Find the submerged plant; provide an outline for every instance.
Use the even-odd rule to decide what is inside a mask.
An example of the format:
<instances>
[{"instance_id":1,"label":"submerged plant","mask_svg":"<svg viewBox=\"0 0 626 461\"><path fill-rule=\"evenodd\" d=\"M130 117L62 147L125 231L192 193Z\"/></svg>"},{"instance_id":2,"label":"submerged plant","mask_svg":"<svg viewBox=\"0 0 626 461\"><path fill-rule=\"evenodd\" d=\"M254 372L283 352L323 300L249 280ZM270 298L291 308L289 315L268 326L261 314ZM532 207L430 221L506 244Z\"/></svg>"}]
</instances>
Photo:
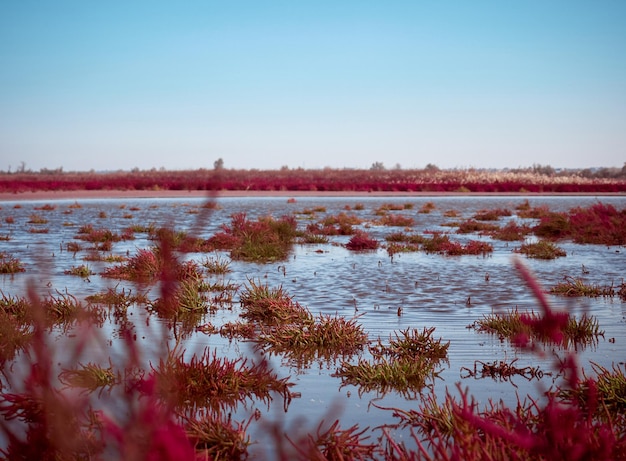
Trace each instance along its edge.
<instances>
[{"instance_id":1,"label":"submerged plant","mask_svg":"<svg viewBox=\"0 0 626 461\"><path fill-rule=\"evenodd\" d=\"M489 377L495 380L510 381L516 387L511 378L515 376L521 376L529 381L532 379L539 379L545 375L538 367L527 366L525 367L518 367L514 365L518 361L518 357L509 362L502 360L495 360L492 362L475 361L472 369L465 367L461 367L462 378L472 377L478 379ZM479 366L481 367L479 371Z\"/></svg>"}]
</instances>

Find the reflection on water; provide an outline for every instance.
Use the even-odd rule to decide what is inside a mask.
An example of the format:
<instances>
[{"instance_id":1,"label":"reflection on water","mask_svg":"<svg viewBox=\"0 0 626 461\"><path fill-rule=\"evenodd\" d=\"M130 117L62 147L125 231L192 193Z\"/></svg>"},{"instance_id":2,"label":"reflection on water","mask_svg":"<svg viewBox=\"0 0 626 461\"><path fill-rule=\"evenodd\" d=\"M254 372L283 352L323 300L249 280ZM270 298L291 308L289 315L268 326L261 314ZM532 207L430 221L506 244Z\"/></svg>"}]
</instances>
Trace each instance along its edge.
<instances>
[{"instance_id":1,"label":"reflection on water","mask_svg":"<svg viewBox=\"0 0 626 461\"><path fill-rule=\"evenodd\" d=\"M517 360L516 367L538 366L547 372L556 359L548 352L543 359L515 350L506 341L468 329L469 325L486 314L514 309L536 309L536 304L511 264L512 249L519 245L470 234L453 236L455 240L482 239L494 244L494 253L488 257L476 256L447 257L420 252L397 254L391 259L383 248L375 252L353 253L342 247L348 237L332 237L329 244L297 245L287 261L267 265L233 261L225 280L243 286L250 278L274 286L281 285L298 302L317 313L350 317L357 315L371 339L387 338L399 329L435 327L434 337L450 341L449 360L434 386L441 397L447 388L454 394L456 382L469 387L480 402L502 399L510 404L529 393L536 395L553 381L548 375L541 384L512 376L513 382L460 377L462 367L473 368L474 361ZM415 218L414 232L455 230L442 224L469 218L480 209L516 208L526 197L437 197L393 198L367 197L299 198L291 204L284 198L251 198L218 198L218 209L206 210L201 199L82 200L77 208L74 201L56 201L54 211L35 210L45 202L41 202L2 202L0 236L9 236L9 240L0 242L0 250L18 258L26 265L25 273L0 276L0 287L5 294L23 295L30 280L41 294L67 291L81 299L118 283L95 275L86 280L64 274L65 270L84 263L85 251L74 253L66 251L66 243L73 241L79 226L87 223L118 232L134 224L174 227L207 238L229 223L231 214L245 211L250 219L296 213L300 229L315 220L342 212L358 215L368 233L379 240L400 229L374 225L376 209L387 203L413 204L399 213ZM329 361L315 361L303 370L281 356L270 358L280 375L291 375L301 397L291 402L289 417L307 416L311 422L332 414L339 407L346 427L355 423L374 427L392 419L390 412L370 405L373 400L378 406L411 408L412 403L392 394L381 397L370 394L359 396L358 389L349 386L342 388L339 380L331 376L339 364ZM569 256L551 261L525 260L546 288L562 281L565 275L580 277L582 265L590 272L584 276L587 283L601 284L620 283L626 272L624 248L559 243ZM626 305L617 298L575 299L551 297L552 303L577 315L587 313L596 316L605 335L596 346L582 349L580 356L583 367L591 360L605 367L624 360L626 349ZM176 342L175 335L142 307L133 307L128 314L146 361L155 360L164 345L154 337ZM252 354L252 345L198 332L184 340L188 355L208 347L230 357ZM553 211L565 211L576 206L588 206L600 200L622 209L626 204L625 197L528 197L531 206L547 205ZM137 233L135 239L114 244L112 253L125 256L151 244L145 233ZM112 347L107 354L116 355L119 325L105 323L100 348ZM220 310L205 319L217 326L238 318L237 305L234 310ZM427 214L418 212L425 202L434 202L435 210ZM108 263L87 263L95 273L101 272ZM34 213L47 219L45 224L28 223ZM46 228L48 233L31 233L32 227ZM459 214L453 219L443 215L452 209ZM310 214L300 212L311 208L326 209ZM192 254L183 256L199 260L206 255ZM134 285L119 281L119 285L138 290ZM55 340L60 344L69 339L60 337ZM514 216L500 219L502 225Z\"/></svg>"}]
</instances>

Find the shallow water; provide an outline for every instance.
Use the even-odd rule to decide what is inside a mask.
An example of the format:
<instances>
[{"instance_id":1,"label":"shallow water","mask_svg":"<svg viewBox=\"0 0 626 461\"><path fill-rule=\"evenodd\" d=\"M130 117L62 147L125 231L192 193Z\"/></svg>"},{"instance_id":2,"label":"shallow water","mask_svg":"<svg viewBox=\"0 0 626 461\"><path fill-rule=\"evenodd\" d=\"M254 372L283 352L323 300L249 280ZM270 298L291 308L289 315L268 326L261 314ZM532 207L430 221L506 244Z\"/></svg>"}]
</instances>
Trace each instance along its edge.
<instances>
[{"instance_id":1,"label":"shallow water","mask_svg":"<svg viewBox=\"0 0 626 461\"><path fill-rule=\"evenodd\" d=\"M349 237L331 237L330 243L321 245L296 245L288 259L280 263L260 264L232 261L225 279L242 286L249 280L259 280L273 288L281 285L296 301L309 308L315 316L319 313L352 317L356 315L371 339L388 339L391 334L407 328L436 328L433 336L450 342L448 363L442 364L440 378L434 381L434 390L441 399L447 390L457 396L456 383L468 389L481 404L491 399L511 404L529 394L535 396L552 384L552 377L546 375L541 383L514 376L511 381L463 378L462 367L473 368L475 361L516 360L516 367L537 366L549 372L556 360L549 351L544 358L515 348L493 336L481 334L467 327L484 315L514 309L539 311L537 303L512 265L512 251L519 243L502 242L472 234L451 234L453 240L483 239L494 245L493 255L448 257L420 252L399 254L390 259L385 250L356 253L343 248ZM133 223L167 225L207 238L230 221L231 214L244 211L250 219L268 215L279 216L323 206L327 211L314 213L314 221L342 212L356 215L364 221L363 229L382 242L385 235L403 229L373 225L375 210L384 204L412 204L413 208L392 212L415 218L414 232L434 231L455 232L441 224L469 218L480 209L514 208L527 198L532 206L547 205L552 211L565 211L577 206L587 206L600 201L624 209L626 201L624 197L401 197L304 197L291 204L284 197L218 198L218 210L202 209L203 199L80 200L81 208L69 208L75 201L2 202L0 236L9 235L9 241L0 241L0 250L21 260L27 269L25 273L0 276L0 288L5 295L24 295L28 282L33 283L39 293L68 292L80 299L119 283L94 274L88 281L63 274L68 268L82 264L85 251L75 254L65 251L66 242L73 241L79 226L89 223L119 232ZM282 414L282 402L268 411L261 403L261 410L278 419L315 428L320 418L340 417L345 428L355 424L373 427L394 421L391 411L378 409L370 403L384 407L415 408L416 403L392 392L382 397L370 392L359 396L359 390L351 386L342 387L339 379L332 376L339 364L321 360L303 368L278 355L270 360L280 376L290 375L300 396L292 401L286 415ZM560 242L568 257L547 261L524 259L545 288L562 281L564 276L582 277L582 265L589 271L584 281L603 285L621 282L626 273L625 248ZM590 360L608 368L626 358L626 305L617 298L573 299L550 297L554 305L580 316L583 312L595 316L605 334L596 344L579 350L580 365L589 371ZM174 334L144 308L135 306L131 311L138 342L147 363L156 360L163 351L163 338L174 344ZM251 344L198 333L183 340L188 355L208 347L230 357L253 355ZM105 323L101 332L103 340L89 349L91 356L103 359L124 360L115 323ZM114 244L113 253L127 255L151 244L144 234L136 234L137 239ZM217 326L238 318L237 303L234 309L207 315L206 321ZM57 332L52 341L61 350L72 334ZM435 210L427 214L417 213L425 202L434 202ZM312 219L309 215L297 213L299 227L304 228ZM33 213L48 219L46 224L28 224ZM87 263L95 273L101 272L106 264ZM458 212L458 218L446 218L442 214L450 209ZM48 234L29 233L30 228L48 228ZM35 210L47 203L57 206L53 211ZM207 255L189 254L183 257L200 260ZM501 226L516 216L499 220ZM355 204L363 204L363 210L354 210ZM6 223L7 216L15 219L13 224ZM119 286L137 287L121 281ZM244 415L251 408L239 410Z\"/></svg>"}]
</instances>

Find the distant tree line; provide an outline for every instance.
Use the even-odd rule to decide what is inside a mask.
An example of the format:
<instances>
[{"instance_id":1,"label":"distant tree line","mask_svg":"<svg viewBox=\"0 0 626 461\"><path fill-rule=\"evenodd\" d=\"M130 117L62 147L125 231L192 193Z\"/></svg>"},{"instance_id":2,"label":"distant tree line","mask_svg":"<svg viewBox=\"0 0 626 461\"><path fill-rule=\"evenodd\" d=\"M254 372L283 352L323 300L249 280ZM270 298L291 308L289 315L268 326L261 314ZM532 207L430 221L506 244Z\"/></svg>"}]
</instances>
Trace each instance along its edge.
<instances>
[{"instance_id":1,"label":"distant tree line","mask_svg":"<svg viewBox=\"0 0 626 461\"><path fill-rule=\"evenodd\" d=\"M529 167L508 168L500 169L486 169L474 168L460 169L456 168L448 169L443 169L432 163L428 163L423 169L402 169L401 164L396 164L391 171L398 171L434 174L440 172L444 173L473 172L525 174L531 174L549 177L577 177L589 179L626 179L626 161L623 167L605 167L578 169L555 168L550 165L534 164ZM13 171L10 165L6 171L0 170L0 175L18 175L22 174L37 175L44 175L99 174L93 170L86 172L64 172L63 167L53 168L42 168L37 172L27 168L25 162L20 162L19 166ZM224 161L221 157L213 162L213 170L239 172L250 171L254 172L271 170L260 170L256 169L246 170L227 170L224 165ZM129 173L136 175L142 175L158 172L162 173L169 172L164 167L145 170L135 167ZM373 162L369 170L371 172L384 172L388 171L383 162ZM291 169L287 166L283 166L278 171L283 173L308 170L301 168ZM352 168L335 169L328 167L323 171L360 171ZM116 173L121 174L128 173L123 170L117 170ZM195 171L201 172L208 170L201 168ZM109 174L113 172L105 172Z\"/></svg>"}]
</instances>

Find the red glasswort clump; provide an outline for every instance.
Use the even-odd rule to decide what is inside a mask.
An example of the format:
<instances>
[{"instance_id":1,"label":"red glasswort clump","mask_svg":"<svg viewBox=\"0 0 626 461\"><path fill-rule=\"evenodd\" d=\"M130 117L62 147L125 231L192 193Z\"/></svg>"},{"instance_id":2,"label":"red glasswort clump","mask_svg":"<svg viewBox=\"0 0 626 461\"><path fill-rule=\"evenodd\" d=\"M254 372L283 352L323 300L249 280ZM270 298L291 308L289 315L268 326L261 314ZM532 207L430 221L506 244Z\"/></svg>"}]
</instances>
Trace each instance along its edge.
<instances>
[{"instance_id":1,"label":"red glasswort clump","mask_svg":"<svg viewBox=\"0 0 626 461\"><path fill-rule=\"evenodd\" d=\"M577 243L601 244L610 245L622 245L626 243L626 210L617 211L614 206L598 203L587 208L575 208L566 213L549 212L542 216L540 222L533 230L537 236L553 239L570 239Z\"/></svg>"},{"instance_id":2,"label":"red glasswort clump","mask_svg":"<svg viewBox=\"0 0 626 461\"><path fill-rule=\"evenodd\" d=\"M377 249L379 244L377 240L370 237L367 233L361 231L354 234L346 245L347 250L357 251L372 250Z\"/></svg>"}]
</instances>

